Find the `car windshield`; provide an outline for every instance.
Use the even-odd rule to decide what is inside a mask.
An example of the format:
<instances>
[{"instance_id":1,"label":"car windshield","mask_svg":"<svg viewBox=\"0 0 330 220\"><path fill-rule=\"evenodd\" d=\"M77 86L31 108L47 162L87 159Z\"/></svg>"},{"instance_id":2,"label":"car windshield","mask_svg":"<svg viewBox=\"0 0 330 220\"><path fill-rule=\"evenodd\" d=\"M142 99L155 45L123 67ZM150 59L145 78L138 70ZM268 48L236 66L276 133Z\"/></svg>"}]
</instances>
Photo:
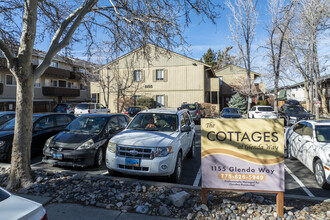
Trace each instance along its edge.
<instances>
[{"instance_id":1,"label":"car windshield","mask_svg":"<svg viewBox=\"0 0 330 220\"><path fill-rule=\"evenodd\" d=\"M288 112L293 113L306 113L307 111L301 106L289 106L287 109Z\"/></svg>"},{"instance_id":2,"label":"car windshield","mask_svg":"<svg viewBox=\"0 0 330 220\"><path fill-rule=\"evenodd\" d=\"M178 122L177 115L175 114L152 113L139 113L133 120L129 125L127 129L138 130L148 130L157 131L170 132L177 131L178 129Z\"/></svg>"},{"instance_id":3,"label":"car windshield","mask_svg":"<svg viewBox=\"0 0 330 220\"><path fill-rule=\"evenodd\" d=\"M15 119L13 119L4 124L0 127L0 130L14 130L15 126ZM33 122L35 122L39 117L40 116L33 116Z\"/></svg>"},{"instance_id":4,"label":"car windshield","mask_svg":"<svg viewBox=\"0 0 330 220\"><path fill-rule=\"evenodd\" d=\"M223 109L223 114L239 114L239 113L238 109L234 108L225 108L227 109Z\"/></svg>"},{"instance_id":5,"label":"car windshield","mask_svg":"<svg viewBox=\"0 0 330 220\"><path fill-rule=\"evenodd\" d=\"M258 107L258 110L261 111L270 112L268 111L273 111L275 110L271 107Z\"/></svg>"},{"instance_id":6,"label":"car windshield","mask_svg":"<svg viewBox=\"0 0 330 220\"><path fill-rule=\"evenodd\" d=\"M129 111L141 111L141 108L139 107L130 107L126 110Z\"/></svg>"},{"instance_id":7,"label":"car windshield","mask_svg":"<svg viewBox=\"0 0 330 220\"><path fill-rule=\"evenodd\" d=\"M5 200L6 199L10 197L10 195L0 187L0 202Z\"/></svg>"},{"instance_id":8,"label":"car windshield","mask_svg":"<svg viewBox=\"0 0 330 220\"><path fill-rule=\"evenodd\" d=\"M80 109L84 110L89 109L89 104L79 104L75 107L78 109Z\"/></svg>"},{"instance_id":9,"label":"car windshield","mask_svg":"<svg viewBox=\"0 0 330 220\"><path fill-rule=\"evenodd\" d=\"M192 104L185 104L181 106L182 109L195 110L196 110L196 105Z\"/></svg>"},{"instance_id":10,"label":"car windshield","mask_svg":"<svg viewBox=\"0 0 330 220\"><path fill-rule=\"evenodd\" d=\"M65 131L68 131L80 133L91 133L95 134L96 133L100 133L106 124L107 120L108 122L108 117L79 117L70 123L65 129Z\"/></svg>"},{"instance_id":11,"label":"car windshield","mask_svg":"<svg viewBox=\"0 0 330 220\"><path fill-rule=\"evenodd\" d=\"M320 126L316 126L315 128L316 132L316 135L318 142L325 142L330 143L330 126L328 125L324 125Z\"/></svg>"}]
</instances>

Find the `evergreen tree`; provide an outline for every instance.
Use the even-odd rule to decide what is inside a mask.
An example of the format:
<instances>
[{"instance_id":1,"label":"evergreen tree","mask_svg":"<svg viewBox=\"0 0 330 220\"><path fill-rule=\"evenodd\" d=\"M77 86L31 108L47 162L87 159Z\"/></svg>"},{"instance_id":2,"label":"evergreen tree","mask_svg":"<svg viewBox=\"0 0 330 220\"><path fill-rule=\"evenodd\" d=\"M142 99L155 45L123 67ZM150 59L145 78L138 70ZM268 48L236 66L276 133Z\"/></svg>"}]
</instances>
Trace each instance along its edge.
<instances>
[{"instance_id":1,"label":"evergreen tree","mask_svg":"<svg viewBox=\"0 0 330 220\"><path fill-rule=\"evenodd\" d=\"M246 112L246 100L244 99L245 98L239 95L241 94L237 93L235 95L234 94L228 104L230 106L228 107L234 108L238 108L241 113L245 114Z\"/></svg>"},{"instance_id":2,"label":"evergreen tree","mask_svg":"<svg viewBox=\"0 0 330 220\"><path fill-rule=\"evenodd\" d=\"M203 59L205 63L212 66L216 65L217 62L215 61L217 61L216 54L210 47L207 52L203 54Z\"/></svg>"}]
</instances>

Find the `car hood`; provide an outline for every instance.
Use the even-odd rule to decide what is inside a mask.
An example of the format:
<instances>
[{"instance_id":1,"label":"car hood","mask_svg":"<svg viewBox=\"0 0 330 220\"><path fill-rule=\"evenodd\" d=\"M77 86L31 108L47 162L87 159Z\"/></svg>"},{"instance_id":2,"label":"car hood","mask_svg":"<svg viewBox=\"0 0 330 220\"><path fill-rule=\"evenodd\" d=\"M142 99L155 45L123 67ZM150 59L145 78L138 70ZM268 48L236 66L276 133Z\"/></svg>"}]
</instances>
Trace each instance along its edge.
<instances>
[{"instance_id":1,"label":"car hood","mask_svg":"<svg viewBox=\"0 0 330 220\"><path fill-rule=\"evenodd\" d=\"M157 147L166 146L171 146L176 138L179 134L179 132L170 132L148 131L126 130L125 130L115 136L111 139L111 142L122 145L135 146Z\"/></svg>"},{"instance_id":2,"label":"car hood","mask_svg":"<svg viewBox=\"0 0 330 220\"><path fill-rule=\"evenodd\" d=\"M319 150L320 148L322 152L324 152L328 151L330 154L330 143L320 142L319 142L316 144L320 147Z\"/></svg>"},{"instance_id":3,"label":"car hood","mask_svg":"<svg viewBox=\"0 0 330 220\"><path fill-rule=\"evenodd\" d=\"M7 131L0 131L0 138L7 136L12 135L14 134L14 130L9 130Z\"/></svg>"},{"instance_id":4,"label":"car hood","mask_svg":"<svg viewBox=\"0 0 330 220\"><path fill-rule=\"evenodd\" d=\"M70 144L79 144L83 143L92 138L96 136L97 135L91 134L78 133L63 131L56 135L52 141L52 143L56 144L57 143L65 143L69 145Z\"/></svg>"}]
</instances>

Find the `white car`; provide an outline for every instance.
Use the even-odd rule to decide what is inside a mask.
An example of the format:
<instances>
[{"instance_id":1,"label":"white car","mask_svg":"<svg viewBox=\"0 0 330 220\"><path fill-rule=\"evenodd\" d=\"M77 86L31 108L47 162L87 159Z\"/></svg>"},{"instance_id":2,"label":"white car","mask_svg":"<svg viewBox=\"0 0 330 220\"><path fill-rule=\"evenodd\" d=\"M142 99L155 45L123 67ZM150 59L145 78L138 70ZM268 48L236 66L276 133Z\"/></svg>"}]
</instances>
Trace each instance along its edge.
<instances>
[{"instance_id":1,"label":"white car","mask_svg":"<svg viewBox=\"0 0 330 220\"><path fill-rule=\"evenodd\" d=\"M330 120L307 120L305 121L301 121L295 124L287 130L285 137L285 141L286 145L288 158L292 159L296 158L302 163L310 170L314 173L315 178L318 185L323 188L329 188L330 184Z\"/></svg>"},{"instance_id":2,"label":"white car","mask_svg":"<svg viewBox=\"0 0 330 220\"><path fill-rule=\"evenodd\" d=\"M267 119L277 119L277 115L273 108L270 106L253 106L248 112L248 118L252 118Z\"/></svg>"},{"instance_id":3,"label":"white car","mask_svg":"<svg viewBox=\"0 0 330 220\"><path fill-rule=\"evenodd\" d=\"M0 219L13 220L18 220L16 219L25 220L47 220L47 215L45 210L41 204L12 194L0 187Z\"/></svg>"},{"instance_id":4,"label":"white car","mask_svg":"<svg viewBox=\"0 0 330 220\"><path fill-rule=\"evenodd\" d=\"M79 104L75 107L74 114L77 116L85 114L89 114L106 113L110 113L110 110L106 108L103 104L95 103L82 103L80 104Z\"/></svg>"},{"instance_id":5,"label":"white car","mask_svg":"<svg viewBox=\"0 0 330 220\"><path fill-rule=\"evenodd\" d=\"M195 141L195 125L187 109L180 110L172 109L152 109L139 112L130 123L125 130L115 136L109 141L106 154L106 165L111 176L117 172L136 175L161 176L169 176L172 182L179 182L182 170L182 161L186 156L190 158L194 157Z\"/></svg>"}]
</instances>

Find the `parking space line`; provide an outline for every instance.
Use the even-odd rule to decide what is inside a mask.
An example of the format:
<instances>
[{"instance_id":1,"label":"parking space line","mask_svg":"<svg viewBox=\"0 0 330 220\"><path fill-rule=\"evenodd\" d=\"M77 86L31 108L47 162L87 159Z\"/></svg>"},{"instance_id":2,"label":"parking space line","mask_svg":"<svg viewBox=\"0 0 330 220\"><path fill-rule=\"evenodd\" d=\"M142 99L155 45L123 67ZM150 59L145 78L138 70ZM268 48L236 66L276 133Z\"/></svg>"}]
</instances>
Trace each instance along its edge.
<instances>
[{"instance_id":1,"label":"parking space line","mask_svg":"<svg viewBox=\"0 0 330 220\"><path fill-rule=\"evenodd\" d=\"M35 163L30 166L36 166L44 162L41 161L36 163Z\"/></svg>"},{"instance_id":2,"label":"parking space line","mask_svg":"<svg viewBox=\"0 0 330 220\"><path fill-rule=\"evenodd\" d=\"M300 181L298 177L294 175L290 169L285 165L284 166L285 169L292 177L300 186L306 193L307 195L311 197L315 197L305 185Z\"/></svg>"},{"instance_id":3,"label":"parking space line","mask_svg":"<svg viewBox=\"0 0 330 220\"><path fill-rule=\"evenodd\" d=\"M198 186L201 176L201 168L199 168L199 170L194 181L193 186Z\"/></svg>"}]
</instances>

